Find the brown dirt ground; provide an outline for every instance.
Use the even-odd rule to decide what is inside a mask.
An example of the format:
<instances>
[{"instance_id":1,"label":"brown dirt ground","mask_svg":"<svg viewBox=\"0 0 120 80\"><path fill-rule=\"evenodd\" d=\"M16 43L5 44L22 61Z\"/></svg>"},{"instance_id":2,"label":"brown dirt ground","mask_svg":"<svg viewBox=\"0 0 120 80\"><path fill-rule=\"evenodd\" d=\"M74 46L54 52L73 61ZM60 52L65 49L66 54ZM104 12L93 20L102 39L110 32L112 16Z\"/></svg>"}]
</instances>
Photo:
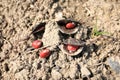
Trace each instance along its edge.
<instances>
[{"instance_id":1,"label":"brown dirt ground","mask_svg":"<svg viewBox=\"0 0 120 80\"><path fill-rule=\"evenodd\" d=\"M3 80L87 80L85 79L90 80L88 79L95 80L119 80L120 78L120 70L119 72L120 66L120 0L0 0L0 79ZM41 22L46 20L50 21L55 18L55 15L59 12L60 12L66 17L77 21L81 23L82 23L83 27L91 29L96 25L98 26L98 29L109 33L105 35L111 36L108 38L101 38L91 45L88 45L88 51L83 52L83 56L72 57L65 54L59 50L59 49L55 51L46 59L41 59L38 55L39 51L36 50L25 52L25 50L31 47L31 43L35 38L32 34L29 39L18 42L19 40L23 39L30 34L31 30L33 29L35 25ZM51 37L51 36L55 37L55 35L51 33L51 34L47 36ZM95 45L96 47L97 45L97 50L93 50L94 48L96 49ZM89 54L89 56L85 56ZM116 66L115 64L117 64L117 68ZM111 61L112 63L109 62ZM113 62L115 61L116 63Z\"/></svg>"}]
</instances>

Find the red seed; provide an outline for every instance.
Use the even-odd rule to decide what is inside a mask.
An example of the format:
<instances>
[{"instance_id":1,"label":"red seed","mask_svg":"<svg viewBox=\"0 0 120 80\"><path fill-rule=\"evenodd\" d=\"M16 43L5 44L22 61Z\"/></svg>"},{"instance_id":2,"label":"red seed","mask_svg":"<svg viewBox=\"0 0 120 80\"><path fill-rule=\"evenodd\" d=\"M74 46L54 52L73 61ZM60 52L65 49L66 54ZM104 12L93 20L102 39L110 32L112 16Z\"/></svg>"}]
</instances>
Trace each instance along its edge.
<instances>
[{"instance_id":1,"label":"red seed","mask_svg":"<svg viewBox=\"0 0 120 80\"><path fill-rule=\"evenodd\" d=\"M38 40L36 40L32 42L32 47L36 49L41 47L42 46L42 42Z\"/></svg>"},{"instance_id":2,"label":"red seed","mask_svg":"<svg viewBox=\"0 0 120 80\"><path fill-rule=\"evenodd\" d=\"M49 49L45 49L41 51L39 55L41 58L45 58L49 56L50 54L50 50Z\"/></svg>"},{"instance_id":3,"label":"red seed","mask_svg":"<svg viewBox=\"0 0 120 80\"><path fill-rule=\"evenodd\" d=\"M67 45L67 50L72 51L76 51L78 48L78 46L71 45Z\"/></svg>"},{"instance_id":4,"label":"red seed","mask_svg":"<svg viewBox=\"0 0 120 80\"><path fill-rule=\"evenodd\" d=\"M71 29L75 27L75 24L73 23L67 23L66 26L66 28Z\"/></svg>"}]
</instances>

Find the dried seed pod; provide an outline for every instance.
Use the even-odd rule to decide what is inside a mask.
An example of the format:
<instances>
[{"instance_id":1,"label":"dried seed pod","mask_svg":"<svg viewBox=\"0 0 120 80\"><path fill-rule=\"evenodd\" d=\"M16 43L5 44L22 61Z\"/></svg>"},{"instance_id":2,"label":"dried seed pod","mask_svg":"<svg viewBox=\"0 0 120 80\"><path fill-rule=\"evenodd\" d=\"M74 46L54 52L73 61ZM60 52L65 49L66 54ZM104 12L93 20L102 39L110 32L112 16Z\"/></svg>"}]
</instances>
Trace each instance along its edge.
<instances>
[{"instance_id":1,"label":"dried seed pod","mask_svg":"<svg viewBox=\"0 0 120 80\"><path fill-rule=\"evenodd\" d=\"M63 53L64 53L71 56L75 56L81 53L84 47L80 47L76 50L78 51L73 52L69 52L66 48L64 44L60 44L62 45L59 45L59 47Z\"/></svg>"},{"instance_id":2,"label":"dried seed pod","mask_svg":"<svg viewBox=\"0 0 120 80\"><path fill-rule=\"evenodd\" d=\"M34 34L38 33L39 32L44 30L45 28L45 24L47 23L43 22L45 23L41 23L35 26L32 32Z\"/></svg>"},{"instance_id":3,"label":"dried seed pod","mask_svg":"<svg viewBox=\"0 0 120 80\"><path fill-rule=\"evenodd\" d=\"M82 46L86 44L86 42L78 40L78 39L73 38L69 37L71 38L64 40L63 41L64 44L68 44L78 46Z\"/></svg>"},{"instance_id":4,"label":"dried seed pod","mask_svg":"<svg viewBox=\"0 0 120 80\"><path fill-rule=\"evenodd\" d=\"M69 39L63 41L63 45L62 43L59 47L63 53L64 53L71 56L75 56L81 53L84 47L85 43L86 42L80 41L78 40L73 38L69 38ZM73 47L71 47L72 50L68 50L68 46L67 48L68 45L73 45ZM71 51L73 50L74 48L74 51ZM77 47L78 45L78 49ZM75 49L75 48L76 48L77 49Z\"/></svg>"},{"instance_id":5,"label":"dried seed pod","mask_svg":"<svg viewBox=\"0 0 120 80\"><path fill-rule=\"evenodd\" d=\"M79 30L80 24L78 22L70 20L62 19L64 20L62 20L57 21L57 23L59 26L60 33L61 32L65 34L74 34ZM66 28L66 26L69 22L70 23L74 24L74 27L70 28Z\"/></svg>"}]
</instances>

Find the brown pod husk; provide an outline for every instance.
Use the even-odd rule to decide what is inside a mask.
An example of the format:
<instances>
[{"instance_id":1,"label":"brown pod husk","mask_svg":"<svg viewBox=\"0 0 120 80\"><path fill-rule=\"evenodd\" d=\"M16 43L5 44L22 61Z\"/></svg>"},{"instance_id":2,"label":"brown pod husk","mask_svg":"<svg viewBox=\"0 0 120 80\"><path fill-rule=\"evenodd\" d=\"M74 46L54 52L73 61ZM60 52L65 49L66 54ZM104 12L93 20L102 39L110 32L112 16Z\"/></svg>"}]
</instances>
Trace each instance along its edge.
<instances>
[{"instance_id":1,"label":"brown pod husk","mask_svg":"<svg viewBox=\"0 0 120 80\"><path fill-rule=\"evenodd\" d=\"M70 56L75 56L81 53L84 47L83 46L78 48L77 51L73 52L70 52L66 49L64 44L61 44L59 47L62 52Z\"/></svg>"},{"instance_id":2,"label":"brown pod husk","mask_svg":"<svg viewBox=\"0 0 120 80\"><path fill-rule=\"evenodd\" d=\"M71 56L75 56L81 53L84 47L85 43L85 42L80 41L74 38L70 38L68 39L63 41L63 45L62 43L59 47L63 53L64 53ZM79 46L79 47L75 52L71 52L66 49L66 45L70 44L69 45Z\"/></svg>"},{"instance_id":3,"label":"brown pod husk","mask_svg":"<svg viewBox=\"0 0 120 80\"><path fill-rule=\"evenodd\" d=\"M78 22L70 20L62 19L64 20L62 20L57 21L57 23L59 26L60 33L61 32L65 34L74 34L79 30L80 24ZM65 27L67 23L70 23L71 22L75 24L75 28L69 29L68 29Z\"/></svg>"},{"instance_id":4,"label":"brown pod husk","mask_svg":"<svg viewBox=\"0 0 120 80\"><path fill-rule=\"evenodd\" d=\"M44 22L42 23L38 23L40 24L36 25L32 31L32 34L35 34L44 30L45 28L45 24L47 23Z\"/></svg>"},{"instance_id":5,"label":"brown pod husk","mask_svg":"<svg viewBox=\"0 0 120 80\"><path fill-rule=\"evenodd\" d=\"M86 42L78 40L78 39L73 38L69 37L71 38L64 40L63 41L64 44L68 44L78 46L82 46L86 44Z\"/></svg>"}]
</instances>

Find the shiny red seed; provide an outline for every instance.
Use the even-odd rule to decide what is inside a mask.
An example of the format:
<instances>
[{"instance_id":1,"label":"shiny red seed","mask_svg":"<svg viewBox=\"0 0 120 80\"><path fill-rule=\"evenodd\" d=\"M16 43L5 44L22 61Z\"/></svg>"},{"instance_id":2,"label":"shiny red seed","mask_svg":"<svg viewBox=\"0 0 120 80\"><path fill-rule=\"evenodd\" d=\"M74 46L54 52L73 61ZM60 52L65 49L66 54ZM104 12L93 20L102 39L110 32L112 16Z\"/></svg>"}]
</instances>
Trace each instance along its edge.
<instances>
[{"instance_id":1,"label":"shiny red seed","mask_svg":"<svg viewBox=\"0 0 120 80\"><path fill-rule=\"evenodd\" d=\"M42 46L42 42L38 40L36 40L32 42L32 47L36 49L41 47Z\"/></svg>"},{"instance_id":2,"label":"shiny red seed","mask_svg":"<svg viewBox=\"0 0 120 80\"><path fill-rule=\"evenodd\" d=\"M41 58L45 58L49 56L50 54L50 50L49 49L46 49L42 50L39 54L39 55Z\"/></svg>"},{"instance_id":3,"label":"shiny red seed","mask_svg":"<svg viewBox=\"0 0 120 80\"><path fill-rule=\"evenodd\" d=\"M67 50L70 51L76 51L78 48L78 46L71 45L67 45Z\"/></svg>"},{"instance_id":4,"label":"shiny red seed","mask_svg":"<svg viewBox=\"0 0 120 80\"><path fill-rule=\"evenodd\" d=\"M75 24L73 23L67 23L66 26L66 28L71 29L75 27Z\"/></svg>"}]
</instances>

